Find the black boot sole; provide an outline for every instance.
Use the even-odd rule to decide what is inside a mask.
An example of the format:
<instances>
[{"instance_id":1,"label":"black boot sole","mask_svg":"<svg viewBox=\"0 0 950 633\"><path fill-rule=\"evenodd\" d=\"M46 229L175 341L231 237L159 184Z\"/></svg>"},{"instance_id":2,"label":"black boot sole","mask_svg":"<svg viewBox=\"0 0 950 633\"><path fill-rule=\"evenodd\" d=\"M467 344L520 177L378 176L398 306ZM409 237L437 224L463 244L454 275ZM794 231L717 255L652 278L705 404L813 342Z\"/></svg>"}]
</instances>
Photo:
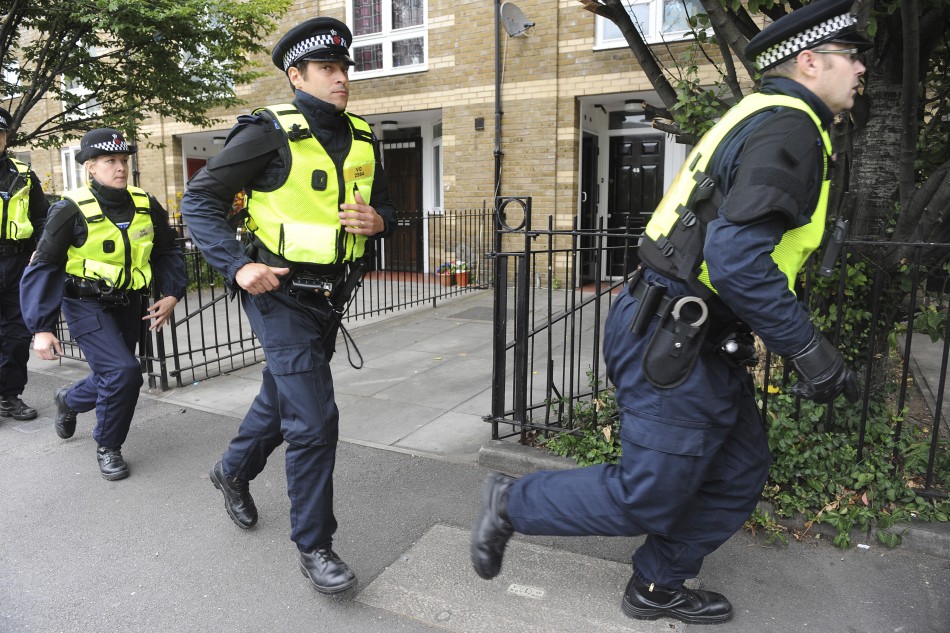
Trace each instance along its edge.
<instances>
[{"instance_id":1,"label":"black boot sole","mask_svg":"<svg viewBox=\"0 0 950 633\"><path fill-rule=\"evenodd\" d=\"M302 563L298 563L298 566L301 572L309 581L316 591L323 594L330 595L341 593L350 589L356 585L358 581L355 576L349 581L340 585L330 587L318 585L310 575L306 568Z\"/></svg>"},{"instance_id":2,"label":"black boot sole","mask_svg":"<svg viewBox=\"0 0 950 633\"><path fill-rule=\"evenodd\" d=\"M717 624L729 621L733 616L732 612L719 616L691 616L683 614L678 614L666 609L654 608L644 608L636 607L629 603L625 595L622 604L622 610L628 616L635 619L644 620L655 620L661 618L669 618L679 620L685 623L701 625L706 624Z\"/></svg>"},{"instance_id":3,"label":"black boot sole","mask_svg":"<svg viewBox=\"0 0 950 633\"><path fill-rule=\"evenodd\" d=\"M130 474L130 470L120 471L121 472L112 473L106 474L108 473L101 472L101 476L105 479L109 481L115 481L123 479L128 478Z\"/></svg>"},{"instance_id":4,"label":"black boot sole","mask_svg":"<svg viewBox=\"0 0 950 633\"><path fill-rule=\"evenodd\" d=\"M12 418L18 421L27 421L35 419L38 417L38 413L29 414L25 415L18 415L11 412L0 412L0 417L5 418Z\"/></svg>"}]
</instances>

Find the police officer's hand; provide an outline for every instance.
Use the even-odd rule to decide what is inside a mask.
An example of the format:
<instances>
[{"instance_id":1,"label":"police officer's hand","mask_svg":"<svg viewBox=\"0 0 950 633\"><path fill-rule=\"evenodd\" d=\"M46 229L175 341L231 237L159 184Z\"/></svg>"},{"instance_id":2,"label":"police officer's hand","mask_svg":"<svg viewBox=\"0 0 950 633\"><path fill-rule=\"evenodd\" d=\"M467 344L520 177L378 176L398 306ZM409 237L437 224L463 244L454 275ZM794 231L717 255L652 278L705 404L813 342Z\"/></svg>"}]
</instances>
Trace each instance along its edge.
<instances>
[{"instance_id":1,"label":"police officer's hand","mask_svg":"<svg viewBox=\"0 0 950 633\"><path fill-rule=\"evenodd\" d=\"M147 308L147 313L142 320L151 320L153 321L149 328L150 331L157 330L161 330L163 326L168 320L173 312L178 300L172 296L167 296L158 300L153 304Z\"/></svg>"},{"instance_id":2,"label":"police officer's hand","mask_svg":"<svg viewBox=\"0 0 950 633\"><path fill-rule=\"evenodd\" d=\"M377 213L373 207L365 203L359 191L355 191L356 204L342 204L339 216L341 224L346 232L367 236L371 236L381 232L386 228L382 217Z\"/></svg>"},{"instance_id":3,"label":"police officer's hand","mask_svg":"<svg viewBox=\"0 0 950 633\"><path fill-rule=\"evenodd\" d=\"M250 263L240 267L235 276L235 282L243 289L253 296L278 289L281 283L280 277L290 274L290 269L285 267L271 267L261 263Z\"/></svg>"},{"instance_id":4,"label":"police officer's hand","mask_svg":"<svg viewBox=\"0 0 950 633\"><path fill-rule=\"evenodd\" d=\"M823 404L833 401L837 396L843 394L849 402L856 403L860 397L860 388L855 374L845 363L839 351L816 330L810 343L801 351L788 358L799 376L799 381L789 389L790 393Z\"/></svg>"},{"instance_id":5,"label":"police officer's hand","mask_svg":"<svg viewBox=\"0 0 950 633\"><path fill-rule=\"evenodd\" d=\"M62 350L60 342L56 336L51 332L37 332L34 336L33 348L39 358L45 360L55 360L57 356L62 356Z\"/></svg>"}]
</instances>

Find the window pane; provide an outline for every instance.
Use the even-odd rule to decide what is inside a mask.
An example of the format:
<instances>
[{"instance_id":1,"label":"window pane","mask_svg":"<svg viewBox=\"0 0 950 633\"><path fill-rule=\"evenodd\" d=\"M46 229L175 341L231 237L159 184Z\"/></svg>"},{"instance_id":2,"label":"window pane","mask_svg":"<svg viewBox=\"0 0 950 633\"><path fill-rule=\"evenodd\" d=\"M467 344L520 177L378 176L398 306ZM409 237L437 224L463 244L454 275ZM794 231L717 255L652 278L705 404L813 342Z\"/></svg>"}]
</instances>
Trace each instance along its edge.
<instances>
[{"instance_id":1,"label":"window pane","mask_svg":"<svg viewBox=\"0 0 950 633\"><path fill-rule=\"evenodd\" d=\"M630 15L634 25L638 27L645 37L649 38L651 34L650 13L650 7L649 3L640 3L626 6L627 11ZM609 20L603 18L603 27L602 40L624 40L623 36L616 24Z\"/></svg>"},{"instance_id":2,"label":"window pane","mask_svg":"<svg viewBox=\"0 0 950 633\"><path fill-rule=\"evenodd\" d=\"M382 0L353 0L353 36L359 36L378 33L382 32Z\"/></svg>"},{"instance_id":3,"label":"window pane","mask_svg":"<svg viewBox=\"0 0 950 633\"><path fill-rule=\"evenodd\" d=\"M392 0L392 11L393 29L399 29L414 26L419 26L423 24L423 0Z\"/></svg>"},{"instance_id":4,"label":"window pane","mask_svg":"<svg viewBox=\"0 0 950 633\"><path fill-rule=\"evenodd\" d=\"M663 31L665 33L689 30L688 19L700 13L706 13L699 0L664 0Z\"/></svg>"},{"instance_id":5,"label":"window pane","mask_svg":"<svg viewBox=\"0 0 950 633\"><path fill-rule=\"evenodd\" d=\"M382 44L373 44L375 45L353 47L353 57L356 64L356 71L362 71L377 70L382 68Z\"/></svg>"},{"instance_id":6,"label":"window pane","mask_svg":"<svg viewBox=\"0 0 950 633\"><path fill-rule=\"evenodd\" d=\"M393 49L393 67L407 66L421 64L424 62L424 38L413 38L399 41L394 41L392 45Z\"/></svg>"}]
</instances>

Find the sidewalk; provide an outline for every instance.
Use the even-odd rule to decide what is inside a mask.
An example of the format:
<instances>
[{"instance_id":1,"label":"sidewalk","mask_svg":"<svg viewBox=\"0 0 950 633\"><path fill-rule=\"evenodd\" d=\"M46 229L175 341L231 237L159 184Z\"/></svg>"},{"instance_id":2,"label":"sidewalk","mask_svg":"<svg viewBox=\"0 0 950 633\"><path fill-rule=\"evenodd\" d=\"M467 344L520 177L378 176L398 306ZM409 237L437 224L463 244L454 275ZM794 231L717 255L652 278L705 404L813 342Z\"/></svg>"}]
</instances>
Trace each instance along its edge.
<instances>
[{"instance_id":1,"label":"sidewalk","mask_svg":"<svg viewBox=\"0 0 950 633\"><path fill-rule=\"evenodd\" d=\"M563 467L565 462L508 442L493 443L483 416L490 411L492 293L482 292L350 329L366 363L361 371L350 368L342 347L332 362L343 437L337 462L336 493L339 528L334 545L361 580L356 589L333 599L315 594L297 570L289 523L282 450L251 487L262 517L259 525L245 533L232 524L206 474L228 442L260 385L260 366L166 392L144 393L125 450L133 476L117 483L99 478L90 431L95 416L82 413L75 438L61 441L52 429L52 392L86 373L82 363L31 363L31 381L23 398L41 410L39 419L26 423L0 420L0 535L0 631L327 631L353 633L402 631L511 632L676 632L700 630L671 620L640 622L624 617L618 605L630 572L629 556L642 539L517 537L510 543L502 574L490 583L474 576L468 560L468 531L478 511L480 485L488 467L519 474L541 467ZM948 633L950 626L945 614L950 598L950 535L913 529L901 547L891 551L870 540L868 548L836 549L824 538L778 547L741 532L707 559L698 583L727 595L737 610L733 622L705 629L728 633L881 632Z\"/></svg>"}]
</instances>

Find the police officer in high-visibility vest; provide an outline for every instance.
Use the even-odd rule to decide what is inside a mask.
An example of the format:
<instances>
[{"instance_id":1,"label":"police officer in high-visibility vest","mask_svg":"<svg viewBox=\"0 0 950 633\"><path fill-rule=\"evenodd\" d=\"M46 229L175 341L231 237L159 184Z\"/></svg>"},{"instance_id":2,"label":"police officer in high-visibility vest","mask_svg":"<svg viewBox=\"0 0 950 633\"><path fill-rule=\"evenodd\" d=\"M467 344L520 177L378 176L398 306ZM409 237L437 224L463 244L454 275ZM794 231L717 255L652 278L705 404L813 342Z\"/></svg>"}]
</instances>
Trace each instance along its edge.
<instances>
[{"instance_id":1,"label":"police officer in high-visibility vest","mask_svg":"<svg viewBox=\"0 0 950 633\"><path fill-rule=\"evenodd\" d=\"M84 166L88 185L65 193L63 199L50 207L48 221L20 286L25 320L34 335L34 351L40 359L53 360L63 352L55 331L61 310L71 337L76 341L91 370L86 378L58 390L54 398L57 409L55 429L60 438L69 439L76 430L77 414L95 409L97 422L91 435L97 444L97 459L102 477L111 481L127 478L131 470L120 451L127 438L143 379L141 365L134 354L143 321L150 322L149 330L160 330L169 319L179 299L184 296L187 280L183 257L165 210L156 199L139 188L128 184L130 155L136 151L115 128L99 128L84 134L75 160ZM161 297L144 309L154 279Z\"/></svg>"},{"instance_id":2,"label":"police officer in high-visibility vest","mask_svg":"<svg viewBox=\"0 0 950 633\"><path fill-rule=\"evenodd\" d=\"M31 336L22 318L19 295L20 279L45 223L49 206L44 195L38 178L28 165L8 155L7 148L13 125L13 118L7 110L0 108L0 220L0 315L0 418L10 418L21 421L37 418L37 411L24 403L20 397L28 381L27 366Z\"/></svg>"},{"instance_id":3,"label":"police officer in high-visibility vest","mask_svg":"<svg viewBox=\"0 0 950 633\"><path fill-rule=\"evenodd\" d=\"M266 359L262 386L234 438L209 475L215 487L222 491L226 510L238 528L250 529L259 518L249 487L275 449L286 441L286 476L290 501L291 539L299 550L299 568L319 593L334 594L355 586L357 578L332 548L337 524L333 508L333 475L338 437L338 418L329 363L336 334L331 303L353 277L354 263L363 255L369 238L387 236L395 226L395 208L390 200L374 134L367 122L345 110L348 101L351 33L343 22L322 16L305 21L284 34L272 52L273 62L287 77L296 93L292 102L265 107L239 119L229 135L224 149L191 179L180 208L193 238L209 263L223 275L231 288L240 293L247 317L263 347ZM236 192L246 192L247 208L243 215L244 245L234 239L235 231L227 221Z\"/></svg>"},{"instance_id":4,"label":"police officer in high-visibility vest","mask_svg":"<svg viewBox=\"0 0 950 633\"><path fill-rule=\"evenodd\" d=\"M487 579L499 574L505 545L513 532L550 535L647 535L633 556L633 572L621 602L624 613L636 619L675 618L688 623L720 623L732 618L732 605L721 593L685 588L683 582L698 575L704 558L733 535L755 509L769 470L770 456L747 365L754 355L753 330L772 351L787 358L800 377L793 392L825 404L843 393L853 403L860 394L856 379L836 348L818 332L791 288L804 261L818 246L825 227L829 177L834 161L827 132L835 114L851 109L864 68L858 56L870 43L855 32L856 19L850 14L851 0L819 0L774 22L749 42L744 54L763 72L760 90L739 102L700 140L649 222L640 249L643 265L612 306L605 327L604 350L609 379L614 383L622 422L620 463L558 472L538 472L516 480L494 472L485 482L482 513L472 529L471 556L477 574Z\"/></svg>"}]
</instances>

